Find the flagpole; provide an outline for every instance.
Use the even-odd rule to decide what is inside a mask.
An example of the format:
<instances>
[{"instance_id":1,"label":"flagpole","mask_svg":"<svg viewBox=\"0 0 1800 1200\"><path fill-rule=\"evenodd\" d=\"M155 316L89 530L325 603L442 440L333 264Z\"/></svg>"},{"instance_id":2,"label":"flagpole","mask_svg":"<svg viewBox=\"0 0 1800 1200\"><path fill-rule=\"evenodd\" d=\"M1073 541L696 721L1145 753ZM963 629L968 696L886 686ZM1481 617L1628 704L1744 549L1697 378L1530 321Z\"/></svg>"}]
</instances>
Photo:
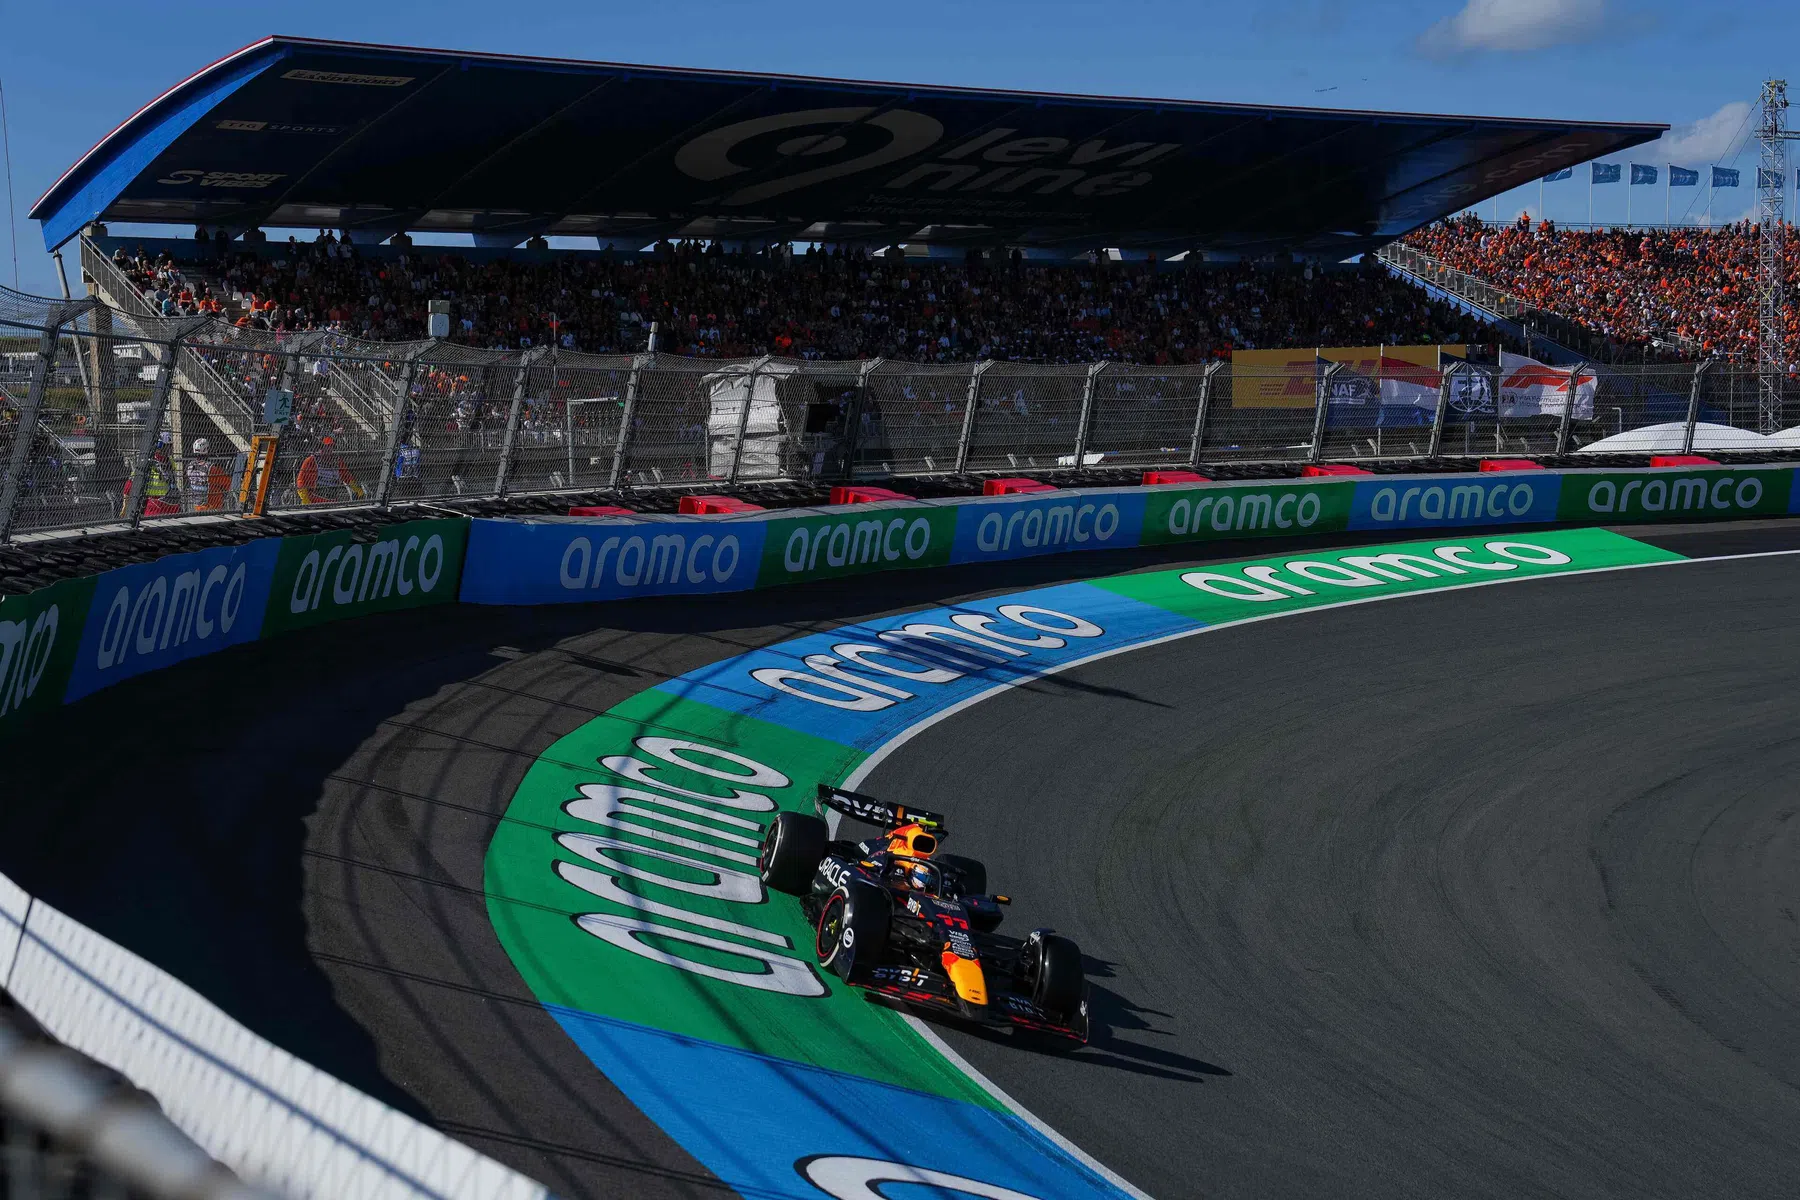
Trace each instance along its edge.
<instances>
[{"instance_id":1,"label":"flagpole","mask_svg":"<svg viewBox=\"0 0 1800 1200\"><path fill-rule=\"evenodd\" d=\"M1590 178L1588 191L1589 207L1589 215L1588 227L1591 232L1593 225L1593 183L1594 171L1593 164L1590 164Z\"/></svg>"},{"instance_id":2,"label":"flagpole","mask_svg":"<svg viewBox=\"0 0 1800 1200\"><path fill-rule=\"evenodd\" d=\"M1673 168L1671 164L1664 164L1668 171L1665 189L1665 229L1671 224L1671 217L1672 172Z\"/></svg>"},{"instance_id":3,"label":"flagpole","mask_svg":"<svg viewBox=\"0 0 1800 1200\"><path fill-rule=\"evenodd\" d=\"M1627 229L1632 227L1632 195L1630 188L1634 186L1634 182L1630 177L1630 165L1628 162L1627 167L1627 194L1628 198Z\"/></svg>"}]
</instances>

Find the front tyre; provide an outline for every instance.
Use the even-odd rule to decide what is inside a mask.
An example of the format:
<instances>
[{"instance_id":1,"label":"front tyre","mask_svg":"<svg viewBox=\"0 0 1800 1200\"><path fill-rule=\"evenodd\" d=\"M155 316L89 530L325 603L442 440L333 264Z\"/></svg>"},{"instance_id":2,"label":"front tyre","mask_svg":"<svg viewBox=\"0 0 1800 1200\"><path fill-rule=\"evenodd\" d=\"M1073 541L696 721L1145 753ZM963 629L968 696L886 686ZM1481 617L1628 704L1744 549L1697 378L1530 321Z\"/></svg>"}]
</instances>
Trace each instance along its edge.
<instances>
[{"instance_id":1,"label":"front tyre","mask_svg":"<svg viewBox=\"0 0 1800 1200\"><path fill-rule=\"evenodd\" d=\"M1080 1013L1086 990L1080 949L1071 939L1052 934L1035 934L1027 943L1022 980L1029 988L1033 1004L1053 1018L1068 1024Z\"/></svg>"},{"instance_id":2,"label":"front tyre","mask_svg":"<svg viewBox=\"0 0 1800 1200\"><path fill-rule=\"evenodd\" d=\"M782 812L777 814L766 833L759 856L759 876L771 889L792 895L804 895L810 892L819 864L826 855L829 832L825 821L803 813Z\"/></svg>"},{"instance_id":3,"label":"front tyre","mask_svg":"<svg viewBox=\"0 0 1800 1200\"><path fill-rule=\"evenodd\" d=\"M880 964L887 943L891 914L891 903L885 891L854 878L828 895L821 906L816 935L816 955L822 965L848 982L858 968L869 968Z\"/></svg>"}]
</instances>

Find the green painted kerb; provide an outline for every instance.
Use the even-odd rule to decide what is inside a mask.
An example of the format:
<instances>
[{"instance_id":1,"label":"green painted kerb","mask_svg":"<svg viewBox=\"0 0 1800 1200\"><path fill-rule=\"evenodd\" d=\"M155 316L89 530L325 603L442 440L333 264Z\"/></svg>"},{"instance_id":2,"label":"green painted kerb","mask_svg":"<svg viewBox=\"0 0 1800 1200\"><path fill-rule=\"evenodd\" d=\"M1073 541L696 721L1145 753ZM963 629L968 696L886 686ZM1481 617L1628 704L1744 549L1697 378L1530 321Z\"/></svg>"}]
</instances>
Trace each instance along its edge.
<instances>
[{"instance_id":1,"label":"green painted kerb","mask_svg":"<svg viewBox=\"0 0 1800 1200\"><path fill-rule=\"evenodd\" d=\"M949 563L957 521L957 507L939 506L872 508L853 506L843 513L769 521L757 586L863 574L875 571L938 566Z\"/></svg>"},{"instance_id":2,"label":"green painted kerb","mask_svg":"<svg viewBox=\"0 0 1800 1200\"><path fill-rule=\"evenodd\" d=\"M896 1015L815 968L811 928L791 897L766 893L756 877L755 854L771 808L810 811L817 781L842 779L864 758L862 751L651 690L627 700L555 743L529 770L488 848L485 885L490 919L503 945L540 1001L832 1070L852 1069L867 1078L995 1108L998 1104L935 1053ZM692 798L687 808L673 807L665 792ZM731 757L693 748L729 748Z\"/></svg>"}]
</instances>

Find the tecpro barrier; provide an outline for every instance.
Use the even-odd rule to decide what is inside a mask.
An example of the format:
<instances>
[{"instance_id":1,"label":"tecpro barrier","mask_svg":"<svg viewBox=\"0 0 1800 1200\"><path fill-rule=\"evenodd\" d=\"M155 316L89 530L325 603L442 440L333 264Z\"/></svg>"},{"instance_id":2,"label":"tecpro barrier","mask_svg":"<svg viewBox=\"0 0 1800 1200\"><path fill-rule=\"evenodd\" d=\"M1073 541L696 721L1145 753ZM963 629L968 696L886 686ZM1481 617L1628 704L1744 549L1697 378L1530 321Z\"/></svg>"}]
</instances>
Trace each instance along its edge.
<instances>
[{"instance_id":1,"label":"tecpro barrier","mask_svg":"<svg viewBox=\"0 0 1800 1200\"><path fill-rule=\"evenodd\" d=\"M569 603L637 596L735 591L878 571L1012 559L1071 551L1364 530L1501 527L1561 522L1609 524L1730 519L1800 512L1796 468L1719 467L1664 471L1526 471L1485 474L1386 475L1357 480L1271 481L1060 491L1028 495L902 502L703 517L479 519L474 521L461 597L465 602L501 604Z\"/></svg>"}]
</instances>

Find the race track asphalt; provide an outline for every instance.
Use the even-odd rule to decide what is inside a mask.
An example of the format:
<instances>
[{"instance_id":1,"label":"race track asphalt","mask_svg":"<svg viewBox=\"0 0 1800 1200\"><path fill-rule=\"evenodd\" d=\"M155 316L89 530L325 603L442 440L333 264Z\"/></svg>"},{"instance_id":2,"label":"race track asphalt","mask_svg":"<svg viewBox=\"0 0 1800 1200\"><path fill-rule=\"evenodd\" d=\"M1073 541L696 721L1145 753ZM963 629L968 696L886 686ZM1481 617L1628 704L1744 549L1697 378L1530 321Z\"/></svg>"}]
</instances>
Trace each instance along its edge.
<instances>
[{"instance_id":1,"label":"race track asphalt","mask_svg":"<svg viewBox=\"0 0 1800 1200\"><path fill-rule=\"evenodd\" d=\"M949 808L959 851L982 854L1016 900L1009 927L1051 924L1076 936L1089 956L1101 1029L1091 1048L1056 1058L946 1030L955 1048L1064 1134L1161 1200L1194 1195L1791 1195L1800 1170L1800 851L1795 686L1800 558L1772 558L1527 583L1296 616L1133 653L1004 694L931 729L880 766L868 790ZM625 697L708 661L877 613L1196 558L1194 548L1059 557L730 596L536 610L461 607L367 619L243 647L116 686L38 723L4 748L19 794L0 810L0 872L191 983L257 1032L570 1196L716 1197L725 1190L594 1071L525 989L488 926L480 881L486 842L527 766L551 742ZM1664 531L1646 538L1693 555L1800 546L1797 523ZM1212 559L1372 540L1356 536L1214 548Z\"/></svg>"},{"instance_id":2,"label":"race track asphalt","mask_svg":"<svg viewBox=\"0 0 1800 1200\"><path fill-rule=\"evenodd\" d=\"M1012 689L926 731L874 770L867 791L955 814L949 848L987 860L991 885L1013 894L1012 933L1045 924L1076 938L1087 956L1100 1032L1091 1048L1057 1059L946 1028L947 1042L1042 1119L1153 1196L1794 1197L1800 1178L1800 922L1800 556L1707 563L1422 596L1219 630Z\"/></svg>"}]
</instances>

